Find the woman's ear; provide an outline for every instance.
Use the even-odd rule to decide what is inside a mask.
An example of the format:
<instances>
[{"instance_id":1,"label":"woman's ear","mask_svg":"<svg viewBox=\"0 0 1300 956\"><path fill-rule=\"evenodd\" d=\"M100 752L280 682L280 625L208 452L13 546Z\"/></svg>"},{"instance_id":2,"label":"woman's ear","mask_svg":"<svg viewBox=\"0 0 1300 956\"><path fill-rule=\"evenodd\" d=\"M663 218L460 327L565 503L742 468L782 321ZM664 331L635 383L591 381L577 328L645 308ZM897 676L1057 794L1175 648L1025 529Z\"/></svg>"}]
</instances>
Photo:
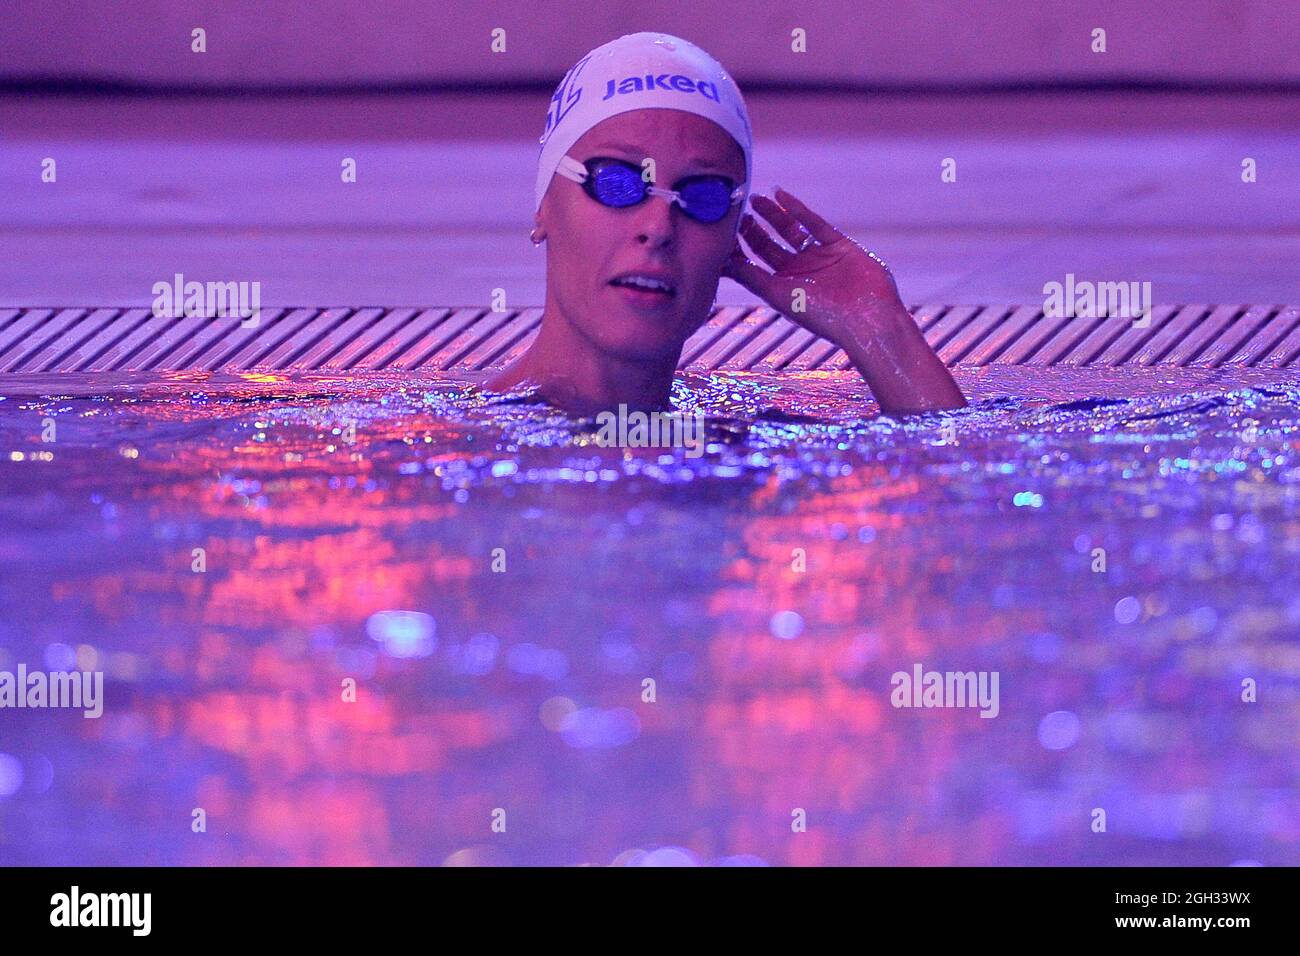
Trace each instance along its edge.
<instances>
[{"instance_id":1,"label":"woman's ear","mask_svg":"<svg viewBox=\"0 0 1300 956\"><path fill-rule=\"evenodd\" d=\"M547 224L551 217L552 191L549 189L542 202L534 212L534 233L545 240L548 231Z\"/></svg>"}]
</instances>

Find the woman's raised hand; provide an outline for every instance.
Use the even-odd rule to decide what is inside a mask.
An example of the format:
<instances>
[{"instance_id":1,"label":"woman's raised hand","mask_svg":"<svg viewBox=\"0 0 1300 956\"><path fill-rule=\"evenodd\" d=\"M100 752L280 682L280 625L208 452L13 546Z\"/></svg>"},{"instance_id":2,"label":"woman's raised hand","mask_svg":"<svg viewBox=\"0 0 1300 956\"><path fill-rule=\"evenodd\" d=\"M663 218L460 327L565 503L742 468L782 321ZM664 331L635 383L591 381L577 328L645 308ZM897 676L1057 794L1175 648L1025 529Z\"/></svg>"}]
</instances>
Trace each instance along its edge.
<instances>
[{"instance_id":1,"label":"woman's raised hand","mask_svg":"<svg viewBox=\"0 0 1300 956\"><path fill-rule=\"evenodd\" d=\"M742 218L740 235L771 273L747 257L738 244L722 271L765 301L769 306L842 349L867 382L880 407L887 414L909 414L962 407L966 401L950 372L932 349L900 299L895 281L883 262L820 217L794 196L778 187L774 198L753 196L752 207L790 248L780 243L749 213Z\"/></svg>"},{"instance_id":2,"label":"woman's raised hand","mask_svg":"<svg viewBox=\"0 0 1300 956\"><path fill-rule=\"evenodd\" d=\"M758 259L773 271L768 272L746 256L738 244L722 272L764 300L772 308L825 339L846 349L871 337L874 319L891 320L906 312L892 275L880 260L818 215L793 195L777 187L774 199L763 195L752 196L751 206L789 247L783 246L748 212L742 217L740 234Z\"/></svg>"}]
</instances>

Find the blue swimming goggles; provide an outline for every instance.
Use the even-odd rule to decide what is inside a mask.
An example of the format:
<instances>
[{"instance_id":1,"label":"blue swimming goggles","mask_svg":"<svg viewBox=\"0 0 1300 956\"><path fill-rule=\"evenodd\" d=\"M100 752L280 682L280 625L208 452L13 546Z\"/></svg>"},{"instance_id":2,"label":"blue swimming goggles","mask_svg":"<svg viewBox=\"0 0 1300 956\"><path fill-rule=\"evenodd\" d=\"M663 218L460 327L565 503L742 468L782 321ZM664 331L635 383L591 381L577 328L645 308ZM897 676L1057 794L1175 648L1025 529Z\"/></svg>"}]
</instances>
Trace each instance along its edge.
<instances>
[{"instance_id":1,"label":"blue swimming goggles","mask_svg":"<svg viewBox=\"0 0 1300 956\"><path fill-rule=\"evenodd\" d=\"M639 204L652 195L661 196L681 206L686 215L702 223L716 223L727 215L731 207L742 200L745 191L728 177L709 174L686 177L678 181L671 190L656 188L643 180L641 167L631 162L611 157L593 157L583 162L566 155L558 163L557 172L575 182L580 183L587 194L607 207L626 208Z\"/></svg>"}]
</instances>

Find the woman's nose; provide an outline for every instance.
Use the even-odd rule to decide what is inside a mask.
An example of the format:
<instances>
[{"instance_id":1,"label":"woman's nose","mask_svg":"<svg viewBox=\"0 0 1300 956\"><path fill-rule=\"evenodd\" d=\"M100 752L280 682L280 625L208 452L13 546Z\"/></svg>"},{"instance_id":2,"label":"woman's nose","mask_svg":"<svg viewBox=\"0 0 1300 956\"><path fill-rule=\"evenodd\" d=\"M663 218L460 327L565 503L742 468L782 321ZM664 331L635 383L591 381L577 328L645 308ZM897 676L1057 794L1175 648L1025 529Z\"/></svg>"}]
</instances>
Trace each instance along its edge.
<instances>
[{"instance_id":1,"label":"woman's nose","mask_svg":"<svg viewBox=\"0 0 1300 956\"><path fill-rule=\"evenodd\" d=\"M675 227L673 202L671 197L666 197L651 195L641 205L637 222L638 233L640 241L651 246L663 245L673 238Z\"/></svg>"}]
</instances>

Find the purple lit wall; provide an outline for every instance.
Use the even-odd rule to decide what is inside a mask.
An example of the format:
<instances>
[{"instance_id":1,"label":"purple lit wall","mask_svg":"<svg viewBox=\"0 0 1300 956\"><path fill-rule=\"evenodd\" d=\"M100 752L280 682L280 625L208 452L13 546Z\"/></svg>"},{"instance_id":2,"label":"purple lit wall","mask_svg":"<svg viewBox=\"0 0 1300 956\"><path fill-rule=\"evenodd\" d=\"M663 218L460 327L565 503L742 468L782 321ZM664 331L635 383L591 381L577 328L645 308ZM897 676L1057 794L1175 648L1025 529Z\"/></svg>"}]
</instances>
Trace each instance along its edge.
<instances>
[{"instance_id":1,"label":"purple lit wall","mask_svg":"<svg viewBox=\"0 0 1300 956\"><path fill-rule=\"evenodd\" d=\"M621 33L643 28L675 33L702 45L732 69L739 82L799 85L812 83L957 85L975 83L1141 80L1244 83L1300 81L1300 5L1266 0L1169 2L952 2L756 2L718 6L682 0L649 3L558 0L544 4L380 0L363 4L334 0L304 4L178 0L135 0L128 4L58 0L9 0L0 34L0 78L79 77L193 86L334 85L435 82L470 83L553 81L580 53ZM204 27L211 39L207 57L192 57L184 43L165 43L163 37L186 37L193 27ZM1109 44L1106 56L1079 56L1081 45L1096 27L1106 28ZM791 30L808 31L808 56L790 57ZM507 30L507 54L491 53L486 39L498 27Z\"/></svg>"},{"instance_id":2,"label":"purple lit wall","mask_svg":"<svg viewBox=\"0 0 1300 956\"><path fill-rule=\"evenodd\" d=\"M1300 80L1300 6L1271 3L754 3L737 6L547 3L543 17L518 4L398 2L311 4L140 2L129 4L12 1L0 11L0 178L6 205L0 248L0 306L69 303L147 305L157 275L260 275L268 303L482 303L504 282L518 304L543 301L545 260L527 240L537 139L552 86L578 55L622 33L654 28L682 34L719 57L746 90L756 137L755 186L785 185L891 263L910 302L1033 302L1046 281L1074 273L1148 278L1165 302L1293 302L1300 298L1292 264L1300 258L1300 99L1292 90ZM745 289L723 279L719 304L754 303ZM358 182L342 188L337 170L344 155L359 160ZM33 173L47 156L60 160L57 188ZM943 184L937 172L945 157L957 160L961 178ZM1257 182L1240 182L1246 157L1259 167ZM206 52L191 52L191 30L205 30ZM791 51L794 30L805 31L807 53ZM491 52L495 28L504 29L506 53ZM1094 52L1096 28L1105 30L1105 52Z\"/></svg>"}]
</instances>

